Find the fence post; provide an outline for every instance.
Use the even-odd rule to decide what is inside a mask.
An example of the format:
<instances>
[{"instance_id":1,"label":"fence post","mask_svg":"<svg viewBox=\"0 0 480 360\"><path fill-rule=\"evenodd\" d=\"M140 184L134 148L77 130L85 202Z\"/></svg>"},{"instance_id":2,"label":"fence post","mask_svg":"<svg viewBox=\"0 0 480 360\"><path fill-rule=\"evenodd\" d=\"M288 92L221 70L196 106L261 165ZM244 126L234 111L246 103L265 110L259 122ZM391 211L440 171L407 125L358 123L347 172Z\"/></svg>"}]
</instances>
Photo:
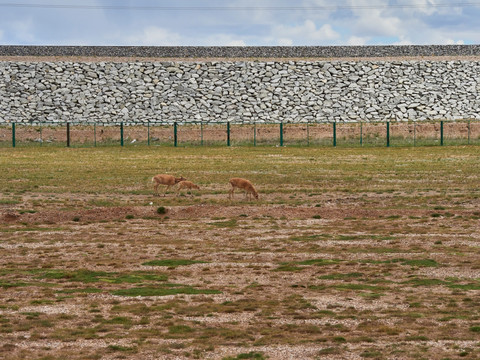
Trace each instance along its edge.
<instances>
[{"instance_id":1,"label":"fence post","mask_svg":"<svg viewBox=\"0 0 480 360\"><path fill-rule=\"evenodd\" d=\"M177 122L174 122L174 146L177 147Z\"/></svg>"},{"instance_id":2,"label":"fence post","mask_svg":"<svg viewBox=\"0 0 480 360\"><path fill-rule=\"evenodd\" d=\"M70 124L68 121L66 124L67 128L66 126L67 138L67 147L70 147Z\"/></svg>"},{"instance_id":3,"label":"fence post","mask_svg":"<svg viewBox=\"0 0 480 360\"><path fill-rule=\"evenodd\" d=\"M280 146L283 147L283 122L281 122L280 125Z\"/></svg>"},{"instance_id":4,"label":"fence post","mask_svg":"<svg viewBox=\"0 0 480 360\"><path fill-rule=\"evenodd\" d=\"M15 129L15 122L13 122L12 125L12 147L15 148L16 144L15 134L16 130Z\"/></svg>"},{"instance_id":5,"label":"fence post","mask_svg":"<svg viewBox=\"0 0 480 360\"><path fill-rule=\"evenodd\" d=\"M389 147L390 147L390 123L388 120L386 123L387 126L386 131L387 135L385 136L387 137L386 139L387 143L386 146Z\"/></svg>"},{"instance_id":6,"label":"fence post","mask_svg":"<svg viewBox=\"0 0 480 360\"><path fill-rule=\"evenodd\" d=\"M333 122L333 145L335 148L337 144L336 133L336 122Z\"/></svg>"},{"instance_id":7,"label":"fence post","mask_svg":"<svg viewBox=\"0 0 480 360\"><path fill-rule=\"evenodd\" d=\"M363 146L363 124L364 123L360 122L360 145Z\"/></svg>"},{"instance_id":8,"label":"fence post","mask_svg":"<svg viewBox=\"0 0 480 360\"><path fill-rule=\"evenodd\" d=\"M230 146L230 122L227 122L227 146Z\"/></svg>"},{"instance_id":9,"label":"fence post","mask_svg":"<svg viewBox=\"0 0 480 360\"><path fill-rule=\"evenodd\" d=\"M94 124L94 147L96 147L96 121Z\"/></svg>"},{"instance_id":10,"label":"fence post","mask_svg":"<svg viewBox=\"0 0 480 360\"><path fill-rule=\"evenodd\" d=\"M416 145L416 122L414 122L414 148Z\"/></svg>"},{"instance_id":11,"label":"fence post","mask_svg":"<svg viewBox=\"0 0 480 360\"><path fill-rule=\"evenodd\" d=\"M203 119L201 122L201 146L203 146Z\"/></svg>"},{"instance_id":12,"label":"fence post","mask_svg":"<svg viewBox=\"0 0 480 360\"><path fill-rule=\"evenodd\" d=\"M471 120L469 120L468 123L468 145L470 145L470 130L471 132L470 124Z\"/></svg>"},{"instance_id":13,"label":"fence post","mask_svg":"<svg viewBox=\"0 0 480 360\"><path fill-rule=\"evenodd\" d=\"M150 146L150 122L148 119L147 124L147 146Z\"/></svg>"},{"instance_id":14,"label":"fence post","mask_svg":"<svg viewBox=\"0 0 480 360\"><path fill-rule=\"evenodd\" d=\"M307 122L307 146L311 145L310 144L309 139L309 122Z\"/></svg>"},{"instance_id":15,"label":"fence post","mask_svg":"<svg viewBox=\"0 0 480 360\"><path fill-rule=\"evenodd\" d=\"M257 134L256 127L256 122L254 122L254 146L256 146L256 132Z\"/></svg>"},{"instance_id":16,"label":"fence post","mask_svg":"<svg viewBox=\"0 0 480 360\"><path fill-rule=\"evenodd\" d=\"M123 122L121 122L120 127L121 143L122 148L124 145L124 135Z\"/></svg>"},{"instance_id":17,"label":"fence post","mask_svg":"<svg viewBox=\"0 0 480 360\"><path fill-rule=\"evenodd\" d=\"M441 121L440 124L440 143L442 147L444 144L444 136L443 121Z\"/></svg>"}]
</instances>

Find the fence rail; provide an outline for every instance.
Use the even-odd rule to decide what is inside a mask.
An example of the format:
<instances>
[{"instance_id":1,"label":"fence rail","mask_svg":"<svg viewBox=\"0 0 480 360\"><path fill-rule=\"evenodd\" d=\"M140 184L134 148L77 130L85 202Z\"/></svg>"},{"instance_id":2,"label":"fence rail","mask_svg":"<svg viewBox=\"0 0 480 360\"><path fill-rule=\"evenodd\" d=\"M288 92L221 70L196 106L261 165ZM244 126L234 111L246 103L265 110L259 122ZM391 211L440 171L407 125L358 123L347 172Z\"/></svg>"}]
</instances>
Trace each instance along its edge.
<instances>
[{"instance_id":1,"label":"fence rail","mask_svg":"<svg viewBox=\"0 0 480 360\"><path fill-rule=\"evenodd\" d=\"M281 146L383 146L480 145L480 120L460 120L459 121L399 122L351 122L347 123L325 122L295 123L257 123L241 124L232 122L220 123L196 122L167 124L149 123L123 123L109 124L90 122L40 123L9 123L0 124L0 147L45 146L85 147L118 145L122 146L136 146L140 145L153 146Z\"/></svg>"}]
</instances>

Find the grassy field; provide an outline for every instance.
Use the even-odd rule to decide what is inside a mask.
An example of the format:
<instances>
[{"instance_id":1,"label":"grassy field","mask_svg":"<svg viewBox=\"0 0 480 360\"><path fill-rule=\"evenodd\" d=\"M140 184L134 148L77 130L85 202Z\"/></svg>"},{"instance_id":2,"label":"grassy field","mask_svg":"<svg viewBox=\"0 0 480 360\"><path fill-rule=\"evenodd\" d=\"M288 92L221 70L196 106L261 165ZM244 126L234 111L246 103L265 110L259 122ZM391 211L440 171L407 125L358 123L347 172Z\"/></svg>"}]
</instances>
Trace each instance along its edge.
<instances>
[{"instance_id":1,"label":"grassy field","mask_svg":"<svg viewBox=\"0 0 480 360\"><path fill-rule=\"evenodd\" d=\"M480 359L480 148L475 146L402 148L156 147L133 147L67 148L48 147L0 149L0 357L7 359L189 359ZM164 197L153 197L152 176L161 173L183 176L201 187L176 197L173 189ZM255 183L261 199L247 201L238 193L233 201L228 199L228 178L245 177Z\"/></svg>"}]
</instances>

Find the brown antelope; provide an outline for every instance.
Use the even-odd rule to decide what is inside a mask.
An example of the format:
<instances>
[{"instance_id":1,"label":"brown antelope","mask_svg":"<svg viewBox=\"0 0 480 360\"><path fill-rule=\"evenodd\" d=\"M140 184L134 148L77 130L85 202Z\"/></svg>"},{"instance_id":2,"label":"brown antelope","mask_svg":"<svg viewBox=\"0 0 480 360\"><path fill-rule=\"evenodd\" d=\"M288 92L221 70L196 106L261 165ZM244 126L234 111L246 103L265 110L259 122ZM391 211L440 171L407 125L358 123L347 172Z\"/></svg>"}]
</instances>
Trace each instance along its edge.
<instances>
[{"instance_id":1,"label":"brown antelope","mask_svg":"<svg viewBox=\"0 0 480 360\"><path fill-rule=\"evenodd\" d=\"M252 194L257 200L258 198L258 194L255 188L252 183L248 180L241 178L233 178L229 180L229 181L232 186L232 188L229 192L229 199L233 199L235 189L241 189L245 191L245 196L248 200Z\"/></svg>"},{"instance_id":2,"label":"brown antelope","mask_svg":"<svg viewBox=\"0 0 480 360\"><path fill-rule=\"evenodd\" d=\"M158 174L160 175L157 175L152 178L152 182L155 182L154 189L155 193L154 194L158 196L159 196L158 190L158 186L161 185L167 185L166 189L165 190L164 195L165 197L166 193L170 187L182 181L186 180L185 178L181 177L178 178L171 175L162 174Z\"/></svg>"},{"instance_id":3,"label":"brown antelope","mask_svg":"<svg viewBox=\"0 0 480 360\"><path fill-rule=\"evenodd\" d=\"M190 181L189 181L183 180L185 181L180 181L177 188L177 197L179 194L181 189L195 189L199 190L200 188L199 186Z\"/></svg>"}]
</instances>

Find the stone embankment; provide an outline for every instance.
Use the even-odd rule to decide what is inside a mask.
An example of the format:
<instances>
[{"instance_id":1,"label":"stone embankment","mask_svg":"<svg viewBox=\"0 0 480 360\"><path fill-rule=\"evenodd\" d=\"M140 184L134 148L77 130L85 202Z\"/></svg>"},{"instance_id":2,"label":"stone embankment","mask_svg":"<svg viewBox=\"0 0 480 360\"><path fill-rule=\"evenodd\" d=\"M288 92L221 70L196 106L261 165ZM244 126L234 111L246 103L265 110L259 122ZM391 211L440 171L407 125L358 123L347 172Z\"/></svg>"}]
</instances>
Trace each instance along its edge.
<instances>
[{"instance_id":1,"label":"stone embankment","mask_svg":"<svg viewBox=\"0 0 480 360\"><path fill-rule=\"evenodd\" d=\"M329 60L295 59L191 60L187 61L143 60L130 61L50 60L25 61L21 59L0 61L0 122L78 122L91 121L107 123L114 122L160 122L165 123L198 121L213 122L241 122L376 121L480 119L480 59L438 59L434 58L404 60L394 59L339 59Z\"/></svg>"}]
</instances>

